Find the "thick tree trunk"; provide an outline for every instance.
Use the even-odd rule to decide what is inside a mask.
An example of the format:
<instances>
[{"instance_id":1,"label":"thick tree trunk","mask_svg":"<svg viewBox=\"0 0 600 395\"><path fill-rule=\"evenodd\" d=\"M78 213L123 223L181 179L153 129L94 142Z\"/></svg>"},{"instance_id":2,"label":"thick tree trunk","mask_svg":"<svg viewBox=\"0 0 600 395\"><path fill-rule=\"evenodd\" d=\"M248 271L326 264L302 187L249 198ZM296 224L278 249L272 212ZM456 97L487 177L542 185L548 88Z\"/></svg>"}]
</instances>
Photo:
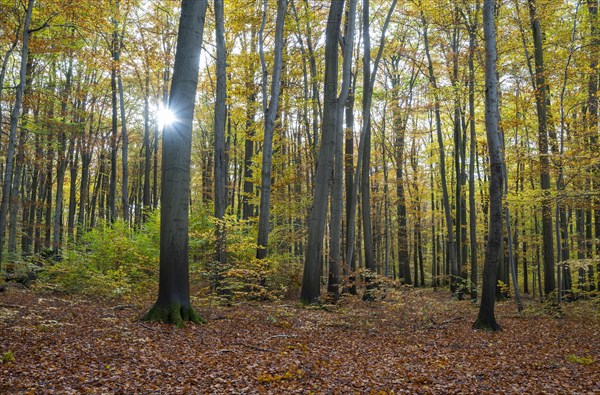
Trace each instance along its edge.
<instances>
[{"instance_id":1,"label":"thick tree trunk","mask_svg":"<svg viewBox=\"0 0 600 395\"><path fill-rule=\"evenodd\" d=\"M330 244L328 290L333 297L333 299L337 301L339 293L341 250L341 223L343 203L343 183L344 161L343 153L344 137L343 117L344 113L344 108L343 104L346 103L349 93L352 76L351 71L353 59L354 36L356 15L356 6L357 0L349 0L346 16L345 33L342 41L344 45L343 50L342 79L340 95L335 104L336 117L335 130L335 140L333 178L331 205L330 232Z\"/></svg>"},{"instance_id":2,"label":"thick tree trunk","mask_svg":"<svg viewBox=\"0 0 600 395\"><path fill-rule=\"evenodd\" d=\"M485 113L486 133L490 158L490 221L487 246L485 256L483 275L482 297L478 317L473 326L474 328L495 331L502 329L495 320L494 311L497 267L501 258L500 253L503 241L502 219L503 160L498 127L499 116L498 99L498 80L496 68L497 54L494 14L495 14L494 0L484 0L483 7L483 22L485 46Z\"/></svg>"},{"instance_id":3,"label":"thick tree trunk","mask_svg":"<svg viewBox=\"0 0 600 395\"><path fill-rule=\"evenodd\" d=\"M342 16L344 9L344 0L332 0L329 11L328 22L326 30L324 104L322 134L318 157L313 197L313 204L308 222L308 239L305 258L301 294L301 301L308 304L318 302L320 295L320 277L323 239L327 210L329 190L329 184L334 164L336 130L336 124L338 120L338 99L337 95L338 79L338 58L337 47L340 36L340 28Z\"/></svg>"},{"instance_id":4,"label":"thick tree trunk","mask_svg":"<svg viewBox=\"0 0 600 395\"><path fill-rule=\"evenodd\" d=\"M199 61L207 4L207 0L182 0L181 13L169 106L178 122L166 126L163 135L161 191L160 266L159 291L157 301L150 311L145 315L143 319L175 324L180 326L187 320L198 324L203 320L196 314L190 303L188 262L189 258L188 241L188 226L190 179L191 145L195 98L198 81Z\"/></svg>"}]
</instances>

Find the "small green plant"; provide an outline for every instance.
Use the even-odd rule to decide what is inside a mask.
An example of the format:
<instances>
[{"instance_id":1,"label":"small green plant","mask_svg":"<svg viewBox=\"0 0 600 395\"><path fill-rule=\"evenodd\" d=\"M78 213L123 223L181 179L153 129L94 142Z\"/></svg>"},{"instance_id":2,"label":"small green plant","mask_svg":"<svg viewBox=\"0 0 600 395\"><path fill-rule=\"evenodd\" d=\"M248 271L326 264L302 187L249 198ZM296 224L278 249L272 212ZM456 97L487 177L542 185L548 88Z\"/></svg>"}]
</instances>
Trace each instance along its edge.
<instances>
[{"instance_id":1,"label":"small green plant","mask_svg":"<svg viewBox=\"0 0 600 395\"><path fill-rule=\"evenodd\" d=\"M565 357L566 360L570 362L582 365L591 365L595 362L593 358L591 357L580 357L574 354L570 354Z\"/></svg>"},{"instance_id":2,"label":"small green plant","mask_svg":"<svg viewBox=\"0 0 600 395\"><path fill-rule=\"evenodd\" d=\"M504 281L498 280L497 282L497 286L499 290L501 295L503 295L503 297L508 298L510 297L511 288L509 284L502 282Z\"/></svg>"},{"instance_id":3,"label":"small green plant","mask_svg":"<svg viewBox=\"0 0 600 395\"><path fill-rule=\"evenodd\" d=\"M2 356L2 362L3 364L13 362L16 360L11 350L8 351L3 353Z\"/></svg>"},{"instance_id":4,"label":"small green plant","mask_svg":"<svg viewBox=\"0 0 600 395\"><path fill-rule=\"evenodd\" d=\"M543 302L543 310L546 314L555 318L562 318L564 313L562 308L560 304L557 299L557 291L553 291L553 292L547 295L546 296Z\"/></svg>"}]
</instances>

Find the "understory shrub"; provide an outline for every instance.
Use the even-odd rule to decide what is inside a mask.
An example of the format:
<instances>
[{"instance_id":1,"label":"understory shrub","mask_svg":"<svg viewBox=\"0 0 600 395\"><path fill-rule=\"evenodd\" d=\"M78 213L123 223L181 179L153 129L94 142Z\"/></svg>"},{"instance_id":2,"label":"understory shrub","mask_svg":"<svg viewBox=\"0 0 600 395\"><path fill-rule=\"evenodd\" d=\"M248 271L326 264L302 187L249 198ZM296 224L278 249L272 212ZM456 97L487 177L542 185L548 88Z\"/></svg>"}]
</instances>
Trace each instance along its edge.
<instances>
[{"instance_id":1,"label":"understory shrub","mask_svg":"<svg viewBox=\"0 0 600 395\"><path fill-rule=\"evenodd\" d=\"M154 212L140 229L136 230L128 229L124 222L118 221L111 225L103 224L84 234L78 242L62 254L63 259L59 262L46 266L41 276L42 284L60 291L107 297L129 297L149 289L155 289L158 279L159 245L159 214Z\"/></svg>"},{"instance_id":2,"label":"understory shrub","mask_svg":"<svg viewBox=\"0 0 600 395\"><path fill-rule=\"evenodd\" d=\"M111 224L102 224L82 236L80 240L62 253L62 259L57 262L46 260L40 278L42 287L58 291L114 298L130 298L141 295L153 296L158 287L159 259L160 213L156 210L139 229L129 229L122 220ZM241 221L229 216L224 221L226 236L228 262L223 265L215 261L215 229L216 219L208 214L208 210L196 207L190 216L189 229L190 282L193 294L213 292L231 299L269 300L296 292L300 287L302 267L301 258L288 253L282 254L272 251L266 260L255 259L257 234L255 221Z\"/></svg>"}]
</instances>

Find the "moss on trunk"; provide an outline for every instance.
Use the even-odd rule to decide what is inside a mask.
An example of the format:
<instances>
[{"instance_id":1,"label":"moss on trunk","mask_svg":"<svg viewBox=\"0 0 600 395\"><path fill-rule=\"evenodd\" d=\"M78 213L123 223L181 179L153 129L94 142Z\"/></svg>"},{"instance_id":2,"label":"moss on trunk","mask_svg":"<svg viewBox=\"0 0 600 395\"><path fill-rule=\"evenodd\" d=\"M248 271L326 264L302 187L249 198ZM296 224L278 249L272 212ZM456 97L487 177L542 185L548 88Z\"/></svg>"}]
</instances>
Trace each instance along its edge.
<instances>
[{"instance_id":1,"label":"moss on trunk","mask_svg":"<svg viewBox=\"0 0 600 395\"><path fill-rule=\"evenodd\" d=\"M478 318L473 324L472 327L473 329L477 329L481 330L494 332L502 330L501 326L494 320L491 322L487 322Z\"/></svg>"},{"instance_id":2,"label":"moss on trunk","mask_svg":"<svg viewBox=\"0 0 600 395\"><path fill-rule=\"evenodd\" d=\"M142 318L141 320L159 322L170 324L174 324L179 328L183 327L185 322L192 322L196 324L202 324L207 322L190 306L182 306L178 304L162 305L155 304Z\"/></svg>"}]
</instances>

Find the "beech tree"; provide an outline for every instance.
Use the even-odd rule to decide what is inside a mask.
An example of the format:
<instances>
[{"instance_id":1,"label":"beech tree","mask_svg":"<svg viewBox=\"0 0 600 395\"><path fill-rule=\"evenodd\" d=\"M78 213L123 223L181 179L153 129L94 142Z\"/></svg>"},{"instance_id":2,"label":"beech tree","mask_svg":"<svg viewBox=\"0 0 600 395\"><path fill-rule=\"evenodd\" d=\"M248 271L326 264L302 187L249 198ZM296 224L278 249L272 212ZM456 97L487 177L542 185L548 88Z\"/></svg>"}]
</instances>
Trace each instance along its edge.
<instances>
[{"instance_id":1,"label":"beech tree","mask_svg":"<svg viewBox=\"0 0 600 395\"><path fill-rule=\"evenodd\" d=\"M176 121L164 127L163 135L161 186L160 273L158 298L155 304L144 317L145 320L171 323L181 326L186 321L201 323L202 319L192 308L189 295L188 250L188 221L189 207L191 143L193 124L195 96L198 82L199 60L204 28L207 0L182 0L180 21L171 89L169 99L169 107Z\"/></svg>"},{"instance_id":2,"label":"beech tree","mask_svg":"<svg viewBox=\"0 0 600 395\"><path fill-rule=\"evenodd\" d=\"M275 119L278 111L280 90L281 81L283 42L285 16L287 7L287 0L278 0L275 32L275 49L271 84L270 99L268 106L266 105L267 101L266 94L266 72L261 40L261 55L263 67L263 92L264 130L263 153L261 173L260 206L258 228L258 236L256 256L259 259L264 259L267 255L268 238L270 230L271 184L272 160L273 150L272 146L275 126ZM266 19L266 6L268 0L264 0L265 4L263 19L263 25L261 29L264 33L264 27Z\"/></svg>"},{"instance_id":3,"label":"beech tree","mask_svg":"<svg viewBox=\"0 0 600 395\"><path fill-rule=\"evenodd\" d=\"M7 150L6 163L0 208L0 266L2 263L3 247L9 201L11 194L14 164L16 137L17 130L22 107L23 95L26 83L26 76L28 53L29 50L30 28L35 0L29 0L27 6L24 23L23 24L21 58L19 76L19 82L16 91L15 103L11 113L9 139Z\"/></svg>"},{"instance_id":4,"label":"beech tree","mask_svg":"<svg viewBox=\"0 0 600 395\"><path fill-rule=\"evenodd\" d=\"M309 230L307 247L304 266L301 294L300 298L303 303L314 303L319 301L320 291L320 276L322 245L327 212L327 206L329 194L329 185L334 163L336 125L338 121L338 100L337 96L338 78L338 51L337 47L340 36L340 28L344 7L344 0L332 0L330 5L326 35L326 48L325 57L326 61L323 122L313 197L313 204L308 222Z\"/></svg>"},{"instance_id":5,"label":"beech tree","mask_svg":"<svg viewBox=\"0 0 600 395\"><path fill-rule=\"evenodd\" d=\"M483 21L485 48L485 119L488 150L490 157L490 180L489 185L490 207L490 214L487 247L485 254L481 303L477 319L473 325L474 328L495 331L502 329L495 320L494 309L496 293L496 284L497 268L501 257L500 253L503 241L502 191L503 187L503 159L498 127L499 114L498 97L498 80L496 67L497 57L495 19L495 0L484 0L483 7Z\"/></svg>"}]
</instances>

